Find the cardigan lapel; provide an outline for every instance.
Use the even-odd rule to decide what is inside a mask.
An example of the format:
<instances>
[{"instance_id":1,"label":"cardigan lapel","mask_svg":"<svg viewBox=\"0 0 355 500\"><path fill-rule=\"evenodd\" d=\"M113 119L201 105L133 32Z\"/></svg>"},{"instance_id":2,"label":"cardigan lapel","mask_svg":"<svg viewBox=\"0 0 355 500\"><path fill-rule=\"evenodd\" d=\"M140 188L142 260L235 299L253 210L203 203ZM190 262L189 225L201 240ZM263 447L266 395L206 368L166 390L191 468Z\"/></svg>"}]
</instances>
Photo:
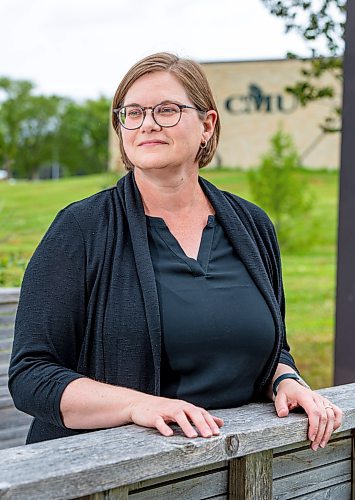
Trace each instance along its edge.
<instances>
[{"instance_id":1,"label":"cardigan lapel","mask_svg":"<svg viewBox=\"0 0 355 500\"><path fill-rule=\"evenodd\" d=\"M274 296L274 292L271 283L255 241L246 228L234 207L230 203L221 191L213 185L204 179L200 177L200 184L215 210L218 220L226 233L234 248L237 252L253 279L265 296Z\"/></svg>"},{"instance_id":2,"label":"cardigan lapel","mask_svg":"<svg viewBox=\"0 0 355 500\"><path fill-rule=\"evenodd\" d=\"M129 172L118 183L119 188L123 186L119 191L122 196L129 228L133 249L135 262L143 297L146 318L151 344L154 364L155 378L155 394L160 395L160 376L161 354L161 328L159 304L154 271L150 255L144 210L140 194L134 179L133 173Z\"/></svg>"}]
</instances>

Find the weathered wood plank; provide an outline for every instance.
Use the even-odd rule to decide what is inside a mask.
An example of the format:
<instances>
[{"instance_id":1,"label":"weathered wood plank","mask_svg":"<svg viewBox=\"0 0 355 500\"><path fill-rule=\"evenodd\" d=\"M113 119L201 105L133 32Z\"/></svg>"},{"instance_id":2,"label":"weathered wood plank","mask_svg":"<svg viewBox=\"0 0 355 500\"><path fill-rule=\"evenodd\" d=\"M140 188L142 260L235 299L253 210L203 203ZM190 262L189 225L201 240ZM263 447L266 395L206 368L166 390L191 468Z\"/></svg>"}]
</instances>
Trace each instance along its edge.
<instances>
[{"instance_id":1,"label":"weathered wood plank","mask_svg":"<svg viewBox=\"0 0 355 500\"><path fill-rule=\"evenodd\" d=\"M0 391L5 393L4 394L0 394L0 410L2 410L5 408L13 408L14 406L13 400L9 394L5 392L8 389L4 387L2 387Z\"/></svg>"},{"instance_id":2,"label":"weathered wood plank","mask_svg":"<svg viewBox=\"0 0 355 500\"><path fill-rule=\"evenodd\" d=\"M352 480L351 482L352 500L355 500L355 429L353 429L352 432Z\"/></svg>"},{"instance_id":3,"label":"weathered wood plank","mask_svg":"<svg viewBox=\"0 0 355 500\"><path fill-rule=\"evenodd\" d=\"M23 439L6 440L0 443L0 450L2 450L19 447L19 446L23 446L26 440L25 436ZM1 481L0 483L1 485Z\"/></svg>"},{"instance_id":4,"label":"weathered wood plank","mask_svg":"<svg viewBox=\"0 0 355 500\"><path fill-rule=\"evenodd\" d=\"M297 500L349 500L351 497L351 482L345 483L329 487L315 492L315 491L309 494L297 497Z\"/></svg>"},{"instance_id":5,"label":"weathered wood plank","mask_svg":"<svg viewBox=\"0 0 355 500\"><path fill-rule=\"evenodd\" d=\"M8 376L8 368L9 368L7 363L0 363L0 376L6 376L6 379Z\"/></svg>"},{"instance_id":6,"label":"weathered wood plank","mask_svg":"<svg viewBox=\"0 0 355 500\"><path fill-rule=\"evenodd\" d=\"M11 407L1 409L0 430L1 431L6 429L10 429L14 427L30 424L32 417L18 410L13 406Z\"/></svg>"},{"instance_id":7,"label":"weathered wood plank","mask_svg":"<svg viewBox=\"0 0 355 500\"><path fill-rule=\"evenodd\" d=\"M18 305L18 303L17 302L13 302L11 303L0 303L0 315L4 314L15 313L16 313Z\"/></svg>"},{"instance_id":8,"label":"weathered wood plank","mask_svg":"<svg viewBox=\"0 0 355 500\"><path fill-rule=\"evenodd\" d=\"M204 465L203 467L199 467L189 470L182 471L166 475L164 479L160 478L154 478L147 480L143 481L139 481L129 487L130 492L138 490L144 487L150 487L159 484L171 482L198 475L203 475L209 472L220 472L225 471L227 474L228 468L228 461L223 461L212 464Z\"/></svg>"},{"instance_id":9,"label":"weathered wood plank","mask_svg":"<svg viewBox=\"0 0 355 500\"><path fill-rule=\"evenodd\" d=\"M3 304L18 303L19 299L20 292L20 288L0 288L0 304Z\"/></svg>"},{"instance_id":10,"label":"weathered wood plank","mask_svg":"<svg viewBox=\"0 0 355 500\"><path fill-rule=\"evenodd\" d=\"M212 473L196 475L192 477L186 477L160 486L143 488L139 491L130 492L130 498L137 500L144 500L148 498L153 498L156 500L179 500L182 498L185 500L197 500L214 497L227 494L228 482L228 472L225 470Z\"/></svg>"},{"instance_id":11,"label":"weathered wood plank","mask_svg":"<svg viewBox=\"0 0 355 500\"><path fill-rule=\"evenodd\" d=\"M4 375L0 375L0 382L1 394L5 393L8 394L8 375L6 374L2 374Z\"/></svg>"},{"instance_id":12,"label":"weathered wood plank","mask_svg":"<svg viewBox=\"0 0 355 500\"><path fill-rule=\"evenodd\" d=\"M3 363L9 366L10 359L11 355L10 352L0 351L0 363L3 364Z\"/></svg>"},{"instance_id":13,"label":"weathered wood plank","mask_svg":"<svg viewBox=\"0 0 355 500\"><path fill-rule=\"evenodd\" d=\"M14 426L11 428L1 429L0 432L0 442L2 438L7 436L11 436L11 439L19 436L23 434L23 433L27 433L29 426L28 424L31 423L31 417L29 417L30 420L24 424L20 425Z\"/></svg>"},{"instance_id":14,"label":"weathered wood plank","mask_svg":"<svg viewBox=\"0 0 355 500\"><path fill-rule=\"evenodd\" d=\"M212 412L224 418L225 423L220 436L208 439L198 438L189 440L176 431L174 436L166 438L151 429L145 429L132 425L90 433L29 446L0 451L2 482L9 486L0 487L0 495L13 495L17 498L56 499L60 490L62 498L73 498L123 486L127 486L152 478L163 478L172 473L176 473L250 454L299 442L306 438L307 420L306 415L294 414L280 420L276 415L272 404L252 404L240 408ZM321 391L330 399L344 410L343 430L355 428L355 383Z\"/></svg>"},{"instance_id":15,"label":"weathered wood plank","mask_svg":"<svg viewBox=\"0 0 355 500\"><path fill-rule=\"evenodd\" d=\"M1 402L2 400L6 401L5 400L9 399L12 405L13 405L12 399L7 385L0 385L0 408L2 407ZM3 406L7 407L6 406L5 403Z\"/></svg>"},{"instance_id":16,"label":"weathered wood plank","mask_svg":"<svg viewBox=\"0 0 355 500\"><path fill-rule=\"evenodd\" d=\"M19 444L25 444L25 439L27 435L29 427L30 426L26 423L25 425L20 425L16 426L6 429L0 430L0 446L7 440L14 440L23 441Z\"/></svg>"},{"instance_id":17,"label":"weathered wood plank","mask_svg":"<svg viewBox=\"0 0 355 500\"><path fill-rule=\"evenodd\" d=\"M15 438L11 439L7 439L3 441L0 441L0 450L8 449L13 448L24 445L26 441L27 432L24 432L23 436L19 436Z\"/></svg>"},{"instance_id":18,"label":"weathered wood plank","mask_svg":"<svg viewBox=\"0 0 355 500\"><path fill-rule=\"evenodd\" d=\"M280 455L289 453L290 450L295 451L303 449L309 449L310 447L310 443L308 442L303 441L301 442L295 443L274 449L274 458ZM347 438L351 438L352 432L351 430L347 430L345 431L340 431L335 434L333 434L330 441L340 440L343 439Z\"/></svg>"},{"instance_id":19,"label":"weathered wood plank","mask_svg":"<svg viewBox=\"0 0 355 500\"><path fill-rule=\"evenodd\" d=\"M319 448L316 453L309 448L305 449L292 451L287 454L283 454L275 457L273 461L273 478L277 479L284 476L297 473L314 468L320 467L327 464L351 459L351 448L352 444L350 438L338 441L334 440L329 442L326 448L323 449Z\"/></svg>"},{"instance_id":20,"label":"weathered wood plank","mask_svg":"<svg viewBox=\"0 0 355 500\"><path fill-rule=\"evenodd\" d=\"M14 325L15 321L15 315L13 314L0 314L0 324L2 328L2 325Z\"/></svg>"},{"instance_id":21,"label":"weathered wood plank","mask_svg":"<svg viewBox=\"0 0 355 500\"><path fill-rule=\"evenodd\" d=\"M2 331L2 335L0 338L0 350L4 350L9 351L12 349L13 339L13 331L10 329L3 329Z\"/></svg>"},{"instance_id":22,"label":"weathered wood plank","mask_svg":"<svg viewBox=\"0 0 355 500\"><path fill-rule=\"evenodd\" d=\"M272 496L272 458L273 460L272 450L268 450L259 453L248 455L244 457L231 460L229 468L229 498L232 500L271 500Z\"/></svg>"},{"instance_id":23,"label":"weathered wood plank","mask_svg":"<svg viewBox=\"0 0 355 500\"><path fill-rule=\"evenodd\" d=\"M274 499L277 500L286 500L303 495L309 494L317 491L321 489L325 489L335 485L351 481L351 460L346 460L328 465L326 465L319 469L313 469L296 474L287 476L274 481L273 485Z\"/></svg>"},{"instance_id":24,"label":"weathered wood plank","mask_svg":"<svg viewBox=\"0 0 355 500\"><path fill-rule=\"evenodd\" d=\"M8 386L8 379L7 375L3 375L1 376L0 374L0 387L3 388L7 388Z\"/></svg>"},{"instance_id":25,"label":"weathered wood plank","mask_svg":"<svg viewBox=\"0 0 355 500\"><path fill-rule=\"evenodd\" d=\"M4 398L4 396L8 397L10 393L9 392L8 386L7 384L5 385L0 385L0 399L3 395Z\"/></svg>"}]
</instances>

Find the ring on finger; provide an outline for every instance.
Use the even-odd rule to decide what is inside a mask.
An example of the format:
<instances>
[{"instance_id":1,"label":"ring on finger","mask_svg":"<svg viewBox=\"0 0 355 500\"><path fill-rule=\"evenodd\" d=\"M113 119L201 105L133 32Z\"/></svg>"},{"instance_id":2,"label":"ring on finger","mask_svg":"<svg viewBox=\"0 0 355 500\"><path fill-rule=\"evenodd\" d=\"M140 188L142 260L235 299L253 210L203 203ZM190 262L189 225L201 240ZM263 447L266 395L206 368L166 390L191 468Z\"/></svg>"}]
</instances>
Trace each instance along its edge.
<instances>
[{"instance_id":1,"label":"ring on finger","mask_svg":"<svg viewBox=\"0 0 355 500\"><path fill-rule=\"evenodd\" d=\"M330 404L326 405L325 404L324 409L328 409L328 408L333 410L333 409L332 405L328 405Z\"/></svg>"}]
</instances>

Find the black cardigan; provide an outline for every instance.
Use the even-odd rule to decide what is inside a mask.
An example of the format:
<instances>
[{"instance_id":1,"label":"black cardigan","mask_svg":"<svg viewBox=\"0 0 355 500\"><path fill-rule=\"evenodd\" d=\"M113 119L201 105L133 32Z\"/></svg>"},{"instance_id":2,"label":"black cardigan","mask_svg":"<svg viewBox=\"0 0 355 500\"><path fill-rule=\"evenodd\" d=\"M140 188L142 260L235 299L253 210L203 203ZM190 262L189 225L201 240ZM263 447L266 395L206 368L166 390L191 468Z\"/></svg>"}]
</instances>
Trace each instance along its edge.
<instances>
[{"instance_id":1,"label":"black cardigan","mask_svg":"<svg viewBox=\"0 0 355 500\"><path fill-rule=\"evenodd\" d=\"M141 198L131 171L113 187L71 205L60 211L37 248L26 270L22 286L15 327L15 337L9 371L9 388L17 408L35 417L26 442L33 442L76 434L80 432L66 429L60 417L60 401L62 393L69 382L83 376L153 394L160 395L161 328L155 278L149 251L145 216ZM272 355L258 383L259 396L270 381L279 361L296 369L286 341L284 323L284 299L279 251L274 229L267 215L257 206L232 194L221 191L200 177L200 184L215 210L219 222L269 305L275 322L276 340Z\"/></svg>"}]
</instances>

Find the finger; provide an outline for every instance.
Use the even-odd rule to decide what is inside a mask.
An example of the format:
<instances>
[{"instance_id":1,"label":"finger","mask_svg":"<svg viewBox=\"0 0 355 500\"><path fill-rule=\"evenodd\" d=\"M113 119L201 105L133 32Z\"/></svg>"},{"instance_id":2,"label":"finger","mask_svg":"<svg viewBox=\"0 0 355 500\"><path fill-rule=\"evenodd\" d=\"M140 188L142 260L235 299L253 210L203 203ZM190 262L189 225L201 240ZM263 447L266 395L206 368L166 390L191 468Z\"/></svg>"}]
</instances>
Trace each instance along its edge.
<instances>
[{"instance_id":1,"label":"finger","mask_svg":"<svg viewBox=\"0 0 355 500\"><path fill-rule=\"evenodd\" d=\"M323 437L327 424L328 420L328 416L325 408L324 407L323 401L316 400L318 401L316 402L318 411L316 413L318 417L318 427L317 432L315 438L311 447L315 451L317 450L320 443Z\"/></svg>"},{"instance_id":2,"label":"finger","mask_svg":"<svg viewBox=\"0 0 355 500\"><path fill-rule=\"evenodd\" d=\"M335 420L334 421L334 430L337 430L341 425L343 417L343 413L341 409L336 405L333 404L332 406L334 413Z\"/></svg>"},{"instance_id":3,"label":"finger","mask_svg":"<svg viewBox=\"0 0 355 500\"><path fill-rule=\"evenodd\" d=\"M218 417L212 415L212 417L218 426L221 427L224 425L224 420Z\"/></svg>"},{"instance_id":4,"label":"finger","mask_svg":"<svg viewBox=\"0 0 355 500\"><path fill-rule=\"evenodd\" d=\"M335 419L334 412L332 408L326 408L327 418L327 422L324 433L321 439L320 444L320 448L324 448L328 442L332 433L334 429L334 423Z\"/></svg>"},{"instance_id":5,"label":"finger","mask_svg":"<svg viewBox=\"0 0 355 500\"><path fill-rule=\"evenodd\" d=\"M160 433L165 436L170 436L174 434L173 430L165 423L164 419L160 416L156 418L155 426Z\"/></svg>"},{"instance_id":6,"label":"finger","mask_svg":"<svg viewBox=\"0 0 355 500\"><path fill-rule=\"evenodd\" d=\"M202 412L198 410L194 409L189 409L187 412L188 416L195 426L203 438L204 437L211 437L213 433L213 429L210 425L208 419L207 421L206 415L208 415L208 412L204 411ZM215 425L213 420L212 418L213 424L214 425Z\"/></svg>"},{"instance_id":7,"label":"finger","mask_svg":"<svg viewBox=\"0 0 355 500\"><path fill-rule=\"evenodd\" d=\"M193 438L198 436L198 434L191 424L187 417L186 413L182 410L181 410L175 414L174 417L175 422L178 424L186 436L190 438Z\"/></svg>"},{"instance_id":8,"label":"finger","mask_svg":"<svg viewBox=\"0 0 355 500\"><path fill-rule=\"evenodd\" d=\"M214 417L207 412L204 415L204 417L211 430L214 435L219 435L220 433L219 427L217 423L215 421Z\"/></svg>"},{"instance_id":9,"label":"finger","mask_svg":"<svg viewBox=\"0 0 355 500\"><path fill-rule=\"evenodd\" d=\"M311 442L315 442L314 441L317 435L321 413L316 403L312 397L310 398L308 397L304 399L299 401L299 405L304 409L307 414L309 423L308 433L308 437Z\"/></svg>"},{"instance_id":10,"label":"finger","mask_svg":"<svg viewBox=\"0 0 355 500\"><path fill-rule=\"evenodd\" d=\"M281 391L277 394L277 395L274 402L276 411L279 418L280 417L286 417L289 413L287 397L285 393Z\"/></svg>"}]
</instances>

